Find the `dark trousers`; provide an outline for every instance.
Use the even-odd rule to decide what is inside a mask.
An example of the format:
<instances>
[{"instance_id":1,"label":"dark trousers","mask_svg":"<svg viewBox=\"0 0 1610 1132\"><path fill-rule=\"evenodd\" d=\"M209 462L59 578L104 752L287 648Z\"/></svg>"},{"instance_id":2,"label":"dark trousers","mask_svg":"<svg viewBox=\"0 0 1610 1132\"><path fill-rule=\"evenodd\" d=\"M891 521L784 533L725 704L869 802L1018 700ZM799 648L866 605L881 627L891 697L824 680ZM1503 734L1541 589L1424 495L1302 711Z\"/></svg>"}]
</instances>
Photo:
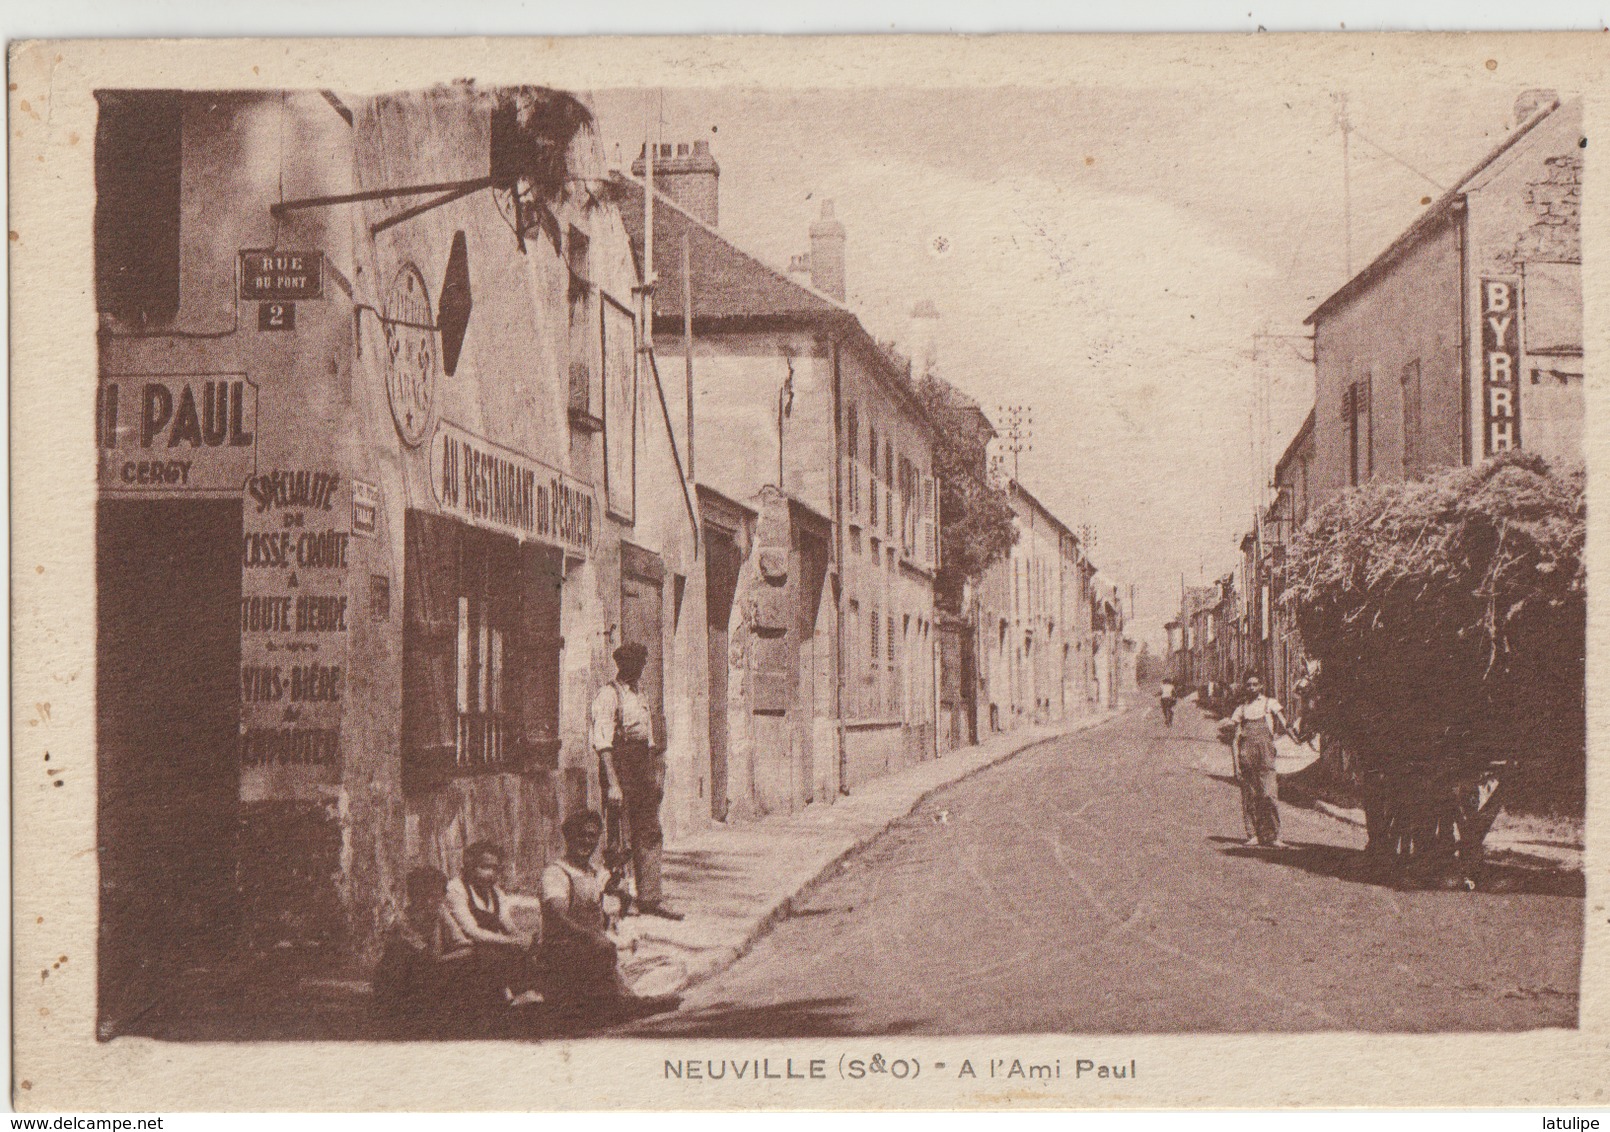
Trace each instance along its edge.
<instances>
[{"instance_id":1,"label":"dark trousers","mask_svg":"<svg viewBox=\"0 0 1610 1132\"><path fill-rule=\"evenodd\" d=\"M548 1001L576 1003L624 997L628 992L618 972L618 956L614 945L607 940L564 934L557 934L544 941L537 958L539 989Z\"/></svg>"},{"instance_id":2,"label":"dark trousers","mask_svg":"<svg viewBox=\"0 0 1610 1132\"><path fill-rule=\"evenodd\" d=\"M468 954L442 960L439 965L449 997L461 1005L475 1011L502 1008L506 1001L505 992L521 993L531 987L531 973L528 952L514 944L476 943Z\"/></svg>"},{"instance_id":3,"label":"dark trousers","mask_svg":"<svg viewBox=\"0 0 1610 1132\"><path fill-rule=\"evenodd\" d=\"M1237 775L1241 791L1243 817L1247 837L1257 839L1260 844L1269 845L1280 838L1280 823L1277 801L1278 785L1273 742L1266 728L1249 728L1242 739L1237 766Z\"/></svg>"},{"instance_id":4,"label":"dark trousers","mask_svg":"<svg viewBox=\"0 0 1610 1132\"><path fill-rule=\"evenodd\" d=\"M653 905L661 901L661 862L663 854L663 831L660 824L659 811L663 796L663 764L644 744L621 743L613 753L614 764L624 798L622 830L632 859L637 901Z\"/></svg>"}]
</instances>

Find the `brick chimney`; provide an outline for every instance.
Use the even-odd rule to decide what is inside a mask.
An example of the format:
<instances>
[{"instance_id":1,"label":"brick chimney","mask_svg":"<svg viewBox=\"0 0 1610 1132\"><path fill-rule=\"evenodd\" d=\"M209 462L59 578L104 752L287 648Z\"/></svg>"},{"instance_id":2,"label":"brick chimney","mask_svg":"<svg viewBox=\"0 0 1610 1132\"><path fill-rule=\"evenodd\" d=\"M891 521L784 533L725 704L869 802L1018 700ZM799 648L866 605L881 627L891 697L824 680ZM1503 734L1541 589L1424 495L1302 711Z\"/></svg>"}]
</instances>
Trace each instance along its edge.
<instances>
[{"instance_id":1,"label":"brick chimney","mask_svg":"<svg viewBox=\"0 0 1610 1132\"><path fill-rule=\"evenodd\" d=\"M911 312L908 336L908 348L915 374L920 377L933 372L937 366L937 347L940 315L932 300L924 299L916 303Z\"/></svg>"},{"instance_id":2,"label":"brick chimney","mask_svg":"<svg viewBox=\"0 0 1610 1132\"><path fill-rule=\"evenodd\" d=\"M673 201L685 211L712 227L718 226L719 182L720 169L710 150L708 141L700 140L692 143L660 144L655 162L654 173L656 190ZM632 175L641 180L646 176L645 153L641 152L631 166Z\"/></svg>"},{"instance_id":3,"label":"brick chimney","mask_svg":"<svg viewBox=\"0 0 1610 1132\"><path fill-rule=\"evenodd\" d=\"M834 206L832 200L823 200L820 219L812 223L809 230L810 242L809 264L812 288L843 302L846 296L845 273L845 228L834 216Z\"/></svg>"}]
</instances>

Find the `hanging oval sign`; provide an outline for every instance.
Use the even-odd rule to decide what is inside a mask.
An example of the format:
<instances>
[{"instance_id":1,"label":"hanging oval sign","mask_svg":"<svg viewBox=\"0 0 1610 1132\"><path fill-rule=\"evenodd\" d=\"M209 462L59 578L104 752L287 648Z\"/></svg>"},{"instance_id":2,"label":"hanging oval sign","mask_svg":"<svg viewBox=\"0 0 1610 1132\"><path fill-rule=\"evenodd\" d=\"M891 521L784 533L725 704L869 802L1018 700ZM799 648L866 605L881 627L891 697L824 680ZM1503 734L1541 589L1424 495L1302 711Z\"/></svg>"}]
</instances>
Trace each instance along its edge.
<instances>
[{"instance_id":1,"label":"hanging oval sign","mask_svg":"<svg viewBox=\"0 0 1610 1132\"><path fill-rule=\"evenodd\" d=\"M403 441L410 447L419 446L426 434L434 398L437 364L437 354L432 306L424 279L416 266L409 261L397 271L386 294L383 327L388 355L387 386L388 398L396 427Z\"/></svg>"}]
</instances>

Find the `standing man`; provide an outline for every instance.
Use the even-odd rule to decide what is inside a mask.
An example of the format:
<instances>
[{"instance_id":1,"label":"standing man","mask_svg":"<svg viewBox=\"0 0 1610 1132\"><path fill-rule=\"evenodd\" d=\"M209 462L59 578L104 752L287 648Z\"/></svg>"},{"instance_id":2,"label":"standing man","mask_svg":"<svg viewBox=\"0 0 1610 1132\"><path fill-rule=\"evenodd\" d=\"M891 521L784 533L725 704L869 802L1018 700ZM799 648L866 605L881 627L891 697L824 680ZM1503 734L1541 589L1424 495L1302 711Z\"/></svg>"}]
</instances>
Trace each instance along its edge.
<instances>
[{"instance_id":1,"label":"standing man","mask_svg":"<svg viewBox=\"0 0 1610 1132\"><path fill-rule=\"evenodd\" d=\"M631 641L616 649L613 656L617 669L617 679L600 690L592 703L590 737L600 763L600 784L609 805L623 810L636 885L635 906L641 913L678 921L684 917L663 904L661 886L663 834L659 819L665 772L662 751L655 748L650 708L637 689L647 657L645 646Z\"/></svg>"},{"instance_id":2,"label":"standing man","mask_svg":"<svg viewBox=\"0 0 1610 1132\"><path fill-rule=\"evenodd\" d=\"M1236 773L1241 789L1246 846L1282 848L1277 800L1277 779L1274 728L1289 730L1279 702L1264 695L1260 678L1254 675L1246 681L1247 699L1235 708L1228 721L1235 725L1233 745Z\"/></svg>"},{"instance_id":3,"label":"standing man","mask_svg":"<svg viewBox=\"0 0 1610 1132\"><path fill-rule=\"evenodd\" d=\"M1175 683L1171 677L1165 677L1160 687L1160 704L1162 715L1165 725L1171 727L1174 708L1177 700Z\"/></svg>"}]
</instances>

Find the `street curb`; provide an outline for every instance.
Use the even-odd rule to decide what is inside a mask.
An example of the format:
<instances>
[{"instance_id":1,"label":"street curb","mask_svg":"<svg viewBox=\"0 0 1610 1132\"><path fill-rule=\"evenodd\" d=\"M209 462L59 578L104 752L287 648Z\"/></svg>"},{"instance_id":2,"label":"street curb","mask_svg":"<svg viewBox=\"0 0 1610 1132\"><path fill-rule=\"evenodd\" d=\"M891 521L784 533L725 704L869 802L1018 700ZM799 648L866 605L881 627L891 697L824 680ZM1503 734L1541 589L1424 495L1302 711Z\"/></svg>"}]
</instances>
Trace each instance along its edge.
<instances>
[{"instance_id":1,"label":"street curb","mask_svg":"<svg viewBox=\"0 0 1610 1132\"><path fill-rule=\"evenodd\" d=\"M668 993L681 994L721 973L741 959L782 920L791 915L797 901L814 890L850 856L874 841L936 794L1036 747L1109 723L1124 713L1121 709L1083 720L1053 734L1026 739L1021 745L1008 748L946 781L936 784L919 794L900 810L875 823L865 831L851 836L850 844L827 860L815 874L792 892L784 894L755 921L738 944L718 949L704 961L684 969L682 978Z\"/></svg>"},{"instance_id":2,"label":"street curb","mask_svg":"<svg viewBox=\"0 0 1610 1132\"><path fill-rule=\"evenodd\" d=\"M1311 807L1305 807L1315 810L1342 822L1361 828L1365 828L1367 824L1362 816L1362 811L1348 809L1316 798Z\"/></svg>"}]
</instances>

